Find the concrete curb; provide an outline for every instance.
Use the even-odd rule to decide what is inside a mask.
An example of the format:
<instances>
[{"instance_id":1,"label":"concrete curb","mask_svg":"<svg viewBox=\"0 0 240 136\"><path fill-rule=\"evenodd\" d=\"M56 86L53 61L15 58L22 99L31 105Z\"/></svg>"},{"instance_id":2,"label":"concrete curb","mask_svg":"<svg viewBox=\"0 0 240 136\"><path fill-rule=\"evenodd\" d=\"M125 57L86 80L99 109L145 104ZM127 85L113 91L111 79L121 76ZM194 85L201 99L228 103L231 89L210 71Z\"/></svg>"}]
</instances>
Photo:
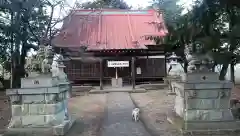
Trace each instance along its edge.
<instances>
[{"instance_id":1,"label":"concrete curb","mask_svg":"<svg viewBox=\"0 0 240 136\"><path fill-rule=\"evenodd\" d=\"M148 90L140 91L133 91L135 90L127 91L109 91L105 90L107 91L101 90L103 91L90 91L89 94L102 94L106 93L119 92L133 93L146 93L147 91Z\"/></svg>"},{"instance_id":2,"label":"concrete curb","mask_svg":"<svg viewBox=\"0 0 240 136\"><path fill-rule=\"evenodd\" d=\"M159 135L156 131L152 126L147 125L147 119L145 117L141 116L142 112L143 114L146 113L142 110L141 109L134 99L132 98L131 94L129 94L132 101L134 105L134 106L139 108L141 113L140 114L140 120L142 123L147 132L152 136L159 136Z\"/></svg>"},{"instance_id":3,"label":"concrete curb","mask_svg":"<svg viewBox=\"0 0 240 136\"><path fill-rule=\"evenodd\" d=\"M143 88L147 90L159 90L164 89L169 87L165 84L147 84L145 85L139 85L140 88Z\"/></svg>"}]
</instances>

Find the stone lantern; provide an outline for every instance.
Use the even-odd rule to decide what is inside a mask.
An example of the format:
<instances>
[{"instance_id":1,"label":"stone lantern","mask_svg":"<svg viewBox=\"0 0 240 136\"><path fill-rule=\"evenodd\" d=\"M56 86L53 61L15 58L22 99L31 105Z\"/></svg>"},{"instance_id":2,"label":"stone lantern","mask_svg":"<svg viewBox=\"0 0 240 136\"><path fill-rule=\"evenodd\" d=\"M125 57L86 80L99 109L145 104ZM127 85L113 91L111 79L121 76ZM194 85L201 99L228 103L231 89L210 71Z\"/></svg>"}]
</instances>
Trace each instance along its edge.
<instances>
[{"instance_id":1,"label":"stone lantern","mask_svg":"<svg viewBox=\"0 0 240 136\"><path fill-rule=\"evenodd\" d=\"M180 57L178 56L173 52L172 55L170 55L167 59L168 63L167 64L168 68L166 69L168 69L167 73L167 77L165 79L165 83L168 84L169 92L168 94L170 95L174 95L175 94L174 89L173 87L172 89L172 82L178 81L180 78L180 73L181 73L179 68L176 66L180 65L179 61Z\"/></svg>"},{"instance_id":2,"label":"stone lantern","mask_svg":"<svg viewBox=\"0 0 240 136\"><path fill-rule=\"evenodd\" d=\"M178 56L173 52L172 55L170 55L167 59L169 66L168 71L168 75L173 76L178 76L179 74L179 69L177 69L177 64L178 66L180 57Z\"/></svg>"}]
</instances>

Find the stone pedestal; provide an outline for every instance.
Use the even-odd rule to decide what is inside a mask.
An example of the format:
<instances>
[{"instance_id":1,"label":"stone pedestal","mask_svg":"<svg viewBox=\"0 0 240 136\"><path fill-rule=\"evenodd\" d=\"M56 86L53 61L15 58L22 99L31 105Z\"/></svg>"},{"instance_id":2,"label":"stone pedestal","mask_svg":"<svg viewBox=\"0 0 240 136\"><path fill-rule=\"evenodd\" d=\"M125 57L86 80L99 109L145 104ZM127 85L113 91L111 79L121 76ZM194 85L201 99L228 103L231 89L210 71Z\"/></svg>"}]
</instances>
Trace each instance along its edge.
<instances>
[{"instance_id":1,"label":"stone pedestal","mask_svg":"<svg viewBox=\"0 0 240 136\"><path fill-rule=\"evenodd\" d=\"M23 78L21 81L21 88L17 89L11 89L7 90L6 94L10 97L11 103L12 113L12 117L8 127L8 133L19 133L23 132L26 133L34 130L34 132L39 131L43 133L47 131L53 135L63 135L67 132L74 122L69 113L68 106L68 98L70 98L71 85L65 80L60 80L59 76L53 77L50 75L42 75L35 77Z\"/></svg>"},{"instance_id":2,"label":"stone pedestal","mask_svg":"<svg viewBox=\"0 0 240 136\"><path fill-rule=\"evenodd\" d=\"M167 76L164 80L166 85L167 83L169 91L168 94L171 95L175 95L176 94L175 91L174 87L171 85L175 82L181 81L180 80L181 77L179 76L169 76L171 75Z\"/></svg>"},{"instance_id":3,"label":"stone pedestal","mask_svg":"<svg viewBox=\"0 0 240 136\"><path fill-rule=\"evenodd\" d=\"M122 78L119 78L115 79L117 78L112 78L111 81L112 87L117 87L115 88L122 87L123 86L123 82Z\"/></svg>"},{"instance_id":4,"label":"stone pedestal","mask_svg":"<svg viewBox=\"0 0 240 136\"><path fill-rule=\"evenodd\" d=\"M227 81L218 81L218 73L208 72L196 72L194 73L189 73L183 76L181 82L174 82L172 85L175 89L176 94L174 110L168 114L168 120L179 127L180 130L184 132L207 131L235 130L240 129L240 123L235 120L232 114L229 101L230 101L231 91L233 84Z\"/></svg>"}]
</instances>

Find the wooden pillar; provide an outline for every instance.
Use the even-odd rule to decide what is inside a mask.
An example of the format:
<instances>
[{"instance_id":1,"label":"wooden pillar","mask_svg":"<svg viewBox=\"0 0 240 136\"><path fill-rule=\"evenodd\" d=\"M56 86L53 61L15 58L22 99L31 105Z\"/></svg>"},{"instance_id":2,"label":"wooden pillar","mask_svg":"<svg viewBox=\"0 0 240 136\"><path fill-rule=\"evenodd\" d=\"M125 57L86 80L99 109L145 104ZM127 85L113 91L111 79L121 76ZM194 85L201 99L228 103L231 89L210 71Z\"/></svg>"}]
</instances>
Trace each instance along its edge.
<instances>
[{"instance_id":1,"label":"wooden pillar","mask_svg":"<svg viewBox=\"0 0 240 136\"><path fill-rule=\"evenodd\" d=\"M132 89L135 89L135 84L136 74L135 61L135 57L132 57L131 65L132 77Z\"/></svg>"},{"instance_id":2,"label":"wooden pillar","mask_svg":"<svg viewBox=\"0 0 240 136\"><path fill-rule=\"evenodd\" d=\"M167 77L169 73L166 71L168 70L167 67L167 61L165 53L164 55L164 69L165 67L164 71L164 75L165 73L164 77Z\"/></svg>"},{"instance_id":3,"label":"wooden pillar","mask_svg":"<svg viewBox=\"0 0 240 136\"><path fill-rule=\"evenodd\" d=\"M101 58L100 63L100 90L103 90L103 60Z\"/></svg>"}]
</instances>

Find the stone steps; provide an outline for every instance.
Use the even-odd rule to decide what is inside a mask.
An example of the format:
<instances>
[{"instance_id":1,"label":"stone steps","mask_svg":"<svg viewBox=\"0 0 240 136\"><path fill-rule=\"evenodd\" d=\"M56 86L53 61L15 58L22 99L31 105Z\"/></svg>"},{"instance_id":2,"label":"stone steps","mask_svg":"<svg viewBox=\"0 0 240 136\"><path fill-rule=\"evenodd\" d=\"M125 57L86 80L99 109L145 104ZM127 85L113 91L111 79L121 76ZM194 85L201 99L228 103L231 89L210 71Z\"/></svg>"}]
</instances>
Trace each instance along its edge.
<instances>
[{"instance_id":1,"label":"stone steps","mask_svg":"<svg viewBox=\"0 0 240 136\"><path fill-rule=\"evenodd\" d=\"M143 93L147 92L147 90L143 88L139 88L133 89L130 87L131 88L127 87L123 87L119 88L105 88L102 90L98 89L100 88L95 88L89 91L91 92L88 93L93 94L99 94L106 93L117 92L121 92L136 93Z\"/></svg>"},{"instance_id":2,"label":"stone steps","mask_svg":"<svg viewBox=\"0 0 240 136\"><path fill-rule=\"evenodd\" d=\"M158 83L160 84L144 84L138 85L139 88L143 88L147 90L155 90L164 89L168 88L168 85L163 83Z\"/></svg>"}]
</instances>

